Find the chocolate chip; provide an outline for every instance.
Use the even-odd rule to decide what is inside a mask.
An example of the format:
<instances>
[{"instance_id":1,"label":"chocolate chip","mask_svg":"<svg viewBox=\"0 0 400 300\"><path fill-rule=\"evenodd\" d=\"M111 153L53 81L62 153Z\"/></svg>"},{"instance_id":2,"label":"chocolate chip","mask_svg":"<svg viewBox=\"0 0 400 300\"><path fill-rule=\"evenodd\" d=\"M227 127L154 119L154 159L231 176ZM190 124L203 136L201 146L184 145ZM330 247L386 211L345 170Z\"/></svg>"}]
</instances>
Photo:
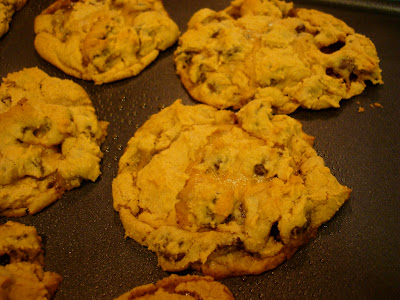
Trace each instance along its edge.
<instances>
[{"instance_id":1,"label":"chocolate chip","mask_svg":"<svg viewBox=\"0 0 400 300\"><path fill-rule=\"evenodd\" d=\"M353 70L354 68L354 61L350 59L342 59L340 63L339 68L342 69Z\"/></svg>"},{"instance_id":2,"label":"chocolate chip","mask_svg":"<svg viewBox=\"0 0 400 300\"><path fill-rule=\"evenodd\" d=\"M185 253L180 253L176 255L175 261L178 262L182 260L185 256Z\"/></svg>"},{"instance_id":3,"label":"chocolate chip","mask_svg":"<svg viewBox=\"0 0 400 300\"><path fill-rule=\"evenodd\" d=\"M226 217L222 223L222 224L226 224L234 220L234 218L233 214L231 214L227 217Z\"/></svg>"},{"instance_id":4,"label":"chocolate chip","mask_svg":"<svg viewBox=\"0 0 400 300\"><path fill-rule=\"evenodd\" d=\"M238 47L233 47L235 48L229 49L228 52L227 50L225 54L227 57L231 57L235 54L240 52L242 50Z\"/></svg>"},{"instance_id":5,"label":"chocolate chip","mask_svg":"<svg viewBox=\"0 0 400 300\"><path fill-rule=\"evenodd\" d=\"M167 252L163 252L159 254L164 257L166 259L172 261L178 262L184 258L185 257L185 253L172 254Z\"/></svg>"},{"instance_id":6,"label":"chocolate chip","mask_svg":"<svg viewBox=\"0 0 400 300\"><path fill-rule=\"evenodd\" d=\"M272 224L270 232L270 236L271 236L276 240L274 241L279 242L281 241L280 236L280 232L278 228L278 221L277 221Z\"/></svg>"},{"instance_id":7,"label":"chocolate chip","mask_svg":"<svg viewBox=\"0 0 400 300\"><path fill-rule=\"evenodd\" d=\"M352 72L349 76L350 81L356 81L358 79L358 75L357 75L353 73Z\"/></svg>"},{"instance_id":8,"label":"chocolate chip","mask_svg":"<svg viewBox=\"0 0 400 300\"><path fill-rule=\"evenodd\" d=\"M335 52L340 50L345 44L345 43L341 41L337 41L337 42L328 46L320 48L320 51L323 53L327 54L331 54Z\"/></svg>"},{"instance_id":9,"label":"chocolate chip","mask_svg":"<svg viewBox=\"0 0 400 300\"><path fill-rule=\"evenodd\" d=\"M213 165L216 171L218 171L220 168L220 166L222 162L221 158L217 158Z\"/></svg>"},{"instance_id":10,"label":"chocolate chip","mask_svg":"<svg viewBox=\"0 0 400 300\"><path fill-rule=\"evenodd\" d=\"M257 175L262 176L268 173L268 172L265 168L263 164L256 164L254 167L254 173Z\"/></svg>"},{"instance_id":11,"label":"chocolate chip","mask_svg":"<svg viewBox=\"0 0 400 300\"><path fill-rule=\"evenodd\" d=\"M2 97L1 102L7 106L11 106L11 96L7 96L3 98Z\"/></svg>"},{"instance_id":12,"label":"chocolate chip","mask_svg":"<svg viewBox=\"0 0 400 300\"><path fill-rule=\"evenodd\" d=\"M199 80L197 80L201 83L204 83L207 79L206 74L202 72L199 77Z\"/></svg>"},{"instance_id":13,"label":"chocolate chip","mask_svg":"<svg viewBox=\"0 0 400 300\"><path fill-rule=\"evenodd\" d=\"M326 71L326 75L327 75L334 78L339 78L338 74L336 73L335 72L333 68L327 68Z\"/></svg>"},{"instance_id":14,"label":"chocolate chip","mask_svg":"<svg viewBox=\"0 0 400 300\"><path fill-rule=\"evenodd\" d=\"M292 229L291 231L291 235L294 237L296 237L302 234L307 231L308 228L310 224L310 221L307 219L306 223L302 226L301 227L297 226Z\"/></svg>"},{"instance_id":15,"label":"chocolate chip","mask_svg":"<svg viewBox=\"0 0 400 300\"><path fill-rule=\"evenodd\" d=\"M221 31L218 31L214 32L211 36L211 38L217 38L219 36L220 32Z\"/></svg>"},{"instance_id":16,"label":"chocolate chip","mask_svg":"<svg viewBox=\"0 0 400 300\"><path fill-rule=\"evenodd\" d=\"M333 68L327 68L326 71L326 75L330 76L334 75L334 73Z\"/></svg>"},{"instance_id":17,"label":"chocolate chip","mask_svg":"<svg viewBox=\"0 0 400 300\"><path fill-rule=\"evenodd\" d=\"M287 15L289 17L297 17L297 13L298 9L292 9L294 8L290 9Z\"/></svg>"},{"instance_id":18,"label":"chocolate chip","mask_svg":"<svg viewBox=\"0 0 400 300\"><path fill-rule=\"evenodd\" d=\"M246 213L245 208L244 208L242 203L241 202L238 208L238 209L240 213L240 217L244 219L246 218Z\"/></svg>"},{"instance_id":19,"label":"chocolate chip","mask_svg":"<svg viewBox=\"0 0 400 300\"><path fill-rule=\"evenodd\" d=\"M239 9L234 9L236 10L231 10L229 13L229 14L232 18L236 20L242 17L242 15Z\"/></svg>"},{"instance_id":20,"label":"chocolate chip","mask_svg":"<svg viewBox=\"0 0 400 300\"><path fill-rule=\"evenodd\" d=\"M188 52L183 52L183 55L185 64L189 65L193 62L192 61L193 56L197 53L190 51L186 51Z\"/></svg>"},{"instance_id":21,"label":"chocolate chip","mask_svg":"<svg viewBox=\"0 0 400 300\"><path fill-rule=\"evenodd\" d=\"M217 91L216 85L211 83L207 83L209 84L207 86L212 93L216 93Z\"/></svg>"},{"instance_id":22,"label":"chocolate chip","mask_svg":"<svg viewBox=\"0 0 400 300\"><path fill-rule=\"evenodd\" d=\"M10 264L10 256L7 254L3 254L5 255L0 256L0 266L5 266L9 264Z\"/></svg>"},{"instance_id":23,"label":"chocolate chip","mask_svg":"<svg viewBox=\"0 0 400 300\"><path fill-rule=\"evenodd\" d=\"M297 33L301 33L305 31L306 29L305 25L303 24L299 24L301 25L298 25L295 29Z\"/></svg>"}]
</instances>

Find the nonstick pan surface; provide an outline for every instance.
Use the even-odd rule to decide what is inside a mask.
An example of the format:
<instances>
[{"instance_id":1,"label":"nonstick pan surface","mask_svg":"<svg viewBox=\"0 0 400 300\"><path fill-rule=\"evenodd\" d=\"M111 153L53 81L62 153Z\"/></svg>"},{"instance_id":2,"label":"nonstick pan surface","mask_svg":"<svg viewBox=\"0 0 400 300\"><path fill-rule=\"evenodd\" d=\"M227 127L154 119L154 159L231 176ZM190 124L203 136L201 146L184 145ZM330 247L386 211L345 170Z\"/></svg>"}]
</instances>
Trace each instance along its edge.
<instances>
[{"instance_id":1,"label":"nonstick pan surface","mask_svg":"<svg viewBox=\"0 0 400 300\"><path fill-rule=\"evenodd\" d=\"M331 220L322 226L316 238L303 247L289 260L274 270L255 276L237 277L221 280L230 288L236 299L350 299L400 298L400 125L400 111L398 102L400 95L400 9L397 1L294 1L296 7L313 8L332 14L372 40L376 46L381 62L384 84L380 86L369 85L361 95L341 102L341 108L318 111L299 110L290 115L303 123L304 132L316 137L315 148L340 182L353 189L351 197ZM157 266L156 255L129 238L124 240L124 231L117 212L113 211L111 184L117 173L118 162L128 141L147 118L180 97L186 105L196 103L183 88L175 72L173 55L176 45L164 52L138 76L101 86L68 76L41 58L34 49L33 23L35 16L51 4L54 0L29 0L27 5L14 15L9 32L0 39L0 76L4 77L9 73L36 66L53 76L72 80L84 87L92 99L100 120L110 121L107 139L103 145L102 176L95 182L84 182L81 187L65 193L62 198L36 215L19 218L0 218L0 223L12 220L35 226L43 239L45 247L45 269L58 272L64 280L54 299L112 299L137 286L157 281L169 275ZM228 0L164 0L165 8L184 33L186 24L194 12L205 7L220 10L230 4ZM375 102L379 102L384 108L369 107ZM357 112L360 106L365 107L365 112Z\"/></svg>"}]
</instances>

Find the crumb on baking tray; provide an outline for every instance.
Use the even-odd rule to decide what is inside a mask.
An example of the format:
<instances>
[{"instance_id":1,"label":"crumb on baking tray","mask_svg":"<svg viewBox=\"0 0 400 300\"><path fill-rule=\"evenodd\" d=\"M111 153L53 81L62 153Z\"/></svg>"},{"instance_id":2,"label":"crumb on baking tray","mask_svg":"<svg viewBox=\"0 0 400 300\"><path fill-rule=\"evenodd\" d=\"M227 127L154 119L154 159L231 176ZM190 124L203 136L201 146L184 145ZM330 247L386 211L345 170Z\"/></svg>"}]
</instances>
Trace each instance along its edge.
<instances>
[{"instance_id":1,"label":"crumb on baking tray","mask_svg":"<svg viewBox=\"0 0 400 300\"><path fill-rule=\"evenodd\" d=\"M373 105L374 107L383 108L383 104L382 106L379 102L375 102Z\"/></svg>"}]
</instances>

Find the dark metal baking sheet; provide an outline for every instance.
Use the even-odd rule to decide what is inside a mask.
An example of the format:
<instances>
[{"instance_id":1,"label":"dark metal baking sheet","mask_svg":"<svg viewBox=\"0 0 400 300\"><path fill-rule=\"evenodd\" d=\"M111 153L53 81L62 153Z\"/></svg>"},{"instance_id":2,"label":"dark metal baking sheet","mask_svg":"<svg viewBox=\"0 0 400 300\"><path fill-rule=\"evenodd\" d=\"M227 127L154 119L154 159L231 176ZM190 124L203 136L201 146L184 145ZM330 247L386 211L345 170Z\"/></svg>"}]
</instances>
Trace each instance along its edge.
<instances>
[{"instance_id":1,"label":"dark metal baking sheet","mask_svg":"<svg viewBox=\"0 0 400 300\"><path fill-rule=\"evenodd\" d=\"M295 254L292 259L273 270L260 275L226 279L221 281L229 287L237 299L289 299L298 298L350 299L400 298L400 179L399 131L400 109L397 103L400 93L400 19L397 2L366 1L360 6L360 1L339 1L337 6L331 1L294 1L298 7L315 8L334 15L371 39L376 45L381 62L385 84L381 86L369 85L362 95L343 101L341 108L316 111L299 110L291 115L303 123L305 132L316 137L315 147L339 181L353 189L350 199L335 216L320 229L317 237ZM30 225L34 225L43 238L46 251L45 261L47 270L55 271L63 276L63 282L54 299L111 299L136 286L154 282L170 275L157 267L156 255L129 239L124 239L124 231L117 214L112 207L111 183L117 172L117 164L128 140L150 115L158 112L162 106L170 105L176 99L181 97L186 105L195 103L185 91L175 73L172 57L175 47L166 51L139 76L113 83L100 86L70 77L40 58L34 50L33 19L54 0L29 0L27 6L15 15L8 33L0 39L0 74L3 78L10 72L18 71L25 67L37 66L52 76L71 79L84 87L91 97L100 119L110 122L108 137L103 145L102 176L95 183L87 182L77 189L66 193L61 199L37 215L12 219ZM196 0L164 0L165 7L183 32L191 15L200 8L207 7L218 10L227 6L230 1ZM380 102L384 108L370 108L373 102ZM358 113L358 106L366 107L364 113ZM0 222L4 223L9 219L2 217Z\"/></svg>"}]
</instances>

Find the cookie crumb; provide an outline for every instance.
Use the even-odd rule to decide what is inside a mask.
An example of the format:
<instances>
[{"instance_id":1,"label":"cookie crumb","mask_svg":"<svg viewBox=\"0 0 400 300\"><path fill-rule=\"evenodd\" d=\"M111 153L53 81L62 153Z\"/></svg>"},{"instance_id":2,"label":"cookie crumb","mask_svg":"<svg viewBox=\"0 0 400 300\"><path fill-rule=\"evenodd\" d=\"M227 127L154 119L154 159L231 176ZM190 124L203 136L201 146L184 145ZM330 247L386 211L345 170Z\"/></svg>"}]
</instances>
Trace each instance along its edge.
<instances>
[{"instance_id":1,"label":"cookie crumb","mask_svg":"<svg viewBox=\"0 0 400 300\"><path fill-rule=\"evenodd\" d=\"M364 112L365 110L365 108L363 107L359 107L358 110L358 112Z\"/></svg>"},{"instance_id":2,"label":"cookie crumb","mask_svg":"<svg viewBox=\"0 0 400 300\"><path fill-rule=\"evenodd\" d=\"M383 104L382 106L379 102L375 102L373 105L373 107L383 108Z\"/></svg>"}]
</instances>

